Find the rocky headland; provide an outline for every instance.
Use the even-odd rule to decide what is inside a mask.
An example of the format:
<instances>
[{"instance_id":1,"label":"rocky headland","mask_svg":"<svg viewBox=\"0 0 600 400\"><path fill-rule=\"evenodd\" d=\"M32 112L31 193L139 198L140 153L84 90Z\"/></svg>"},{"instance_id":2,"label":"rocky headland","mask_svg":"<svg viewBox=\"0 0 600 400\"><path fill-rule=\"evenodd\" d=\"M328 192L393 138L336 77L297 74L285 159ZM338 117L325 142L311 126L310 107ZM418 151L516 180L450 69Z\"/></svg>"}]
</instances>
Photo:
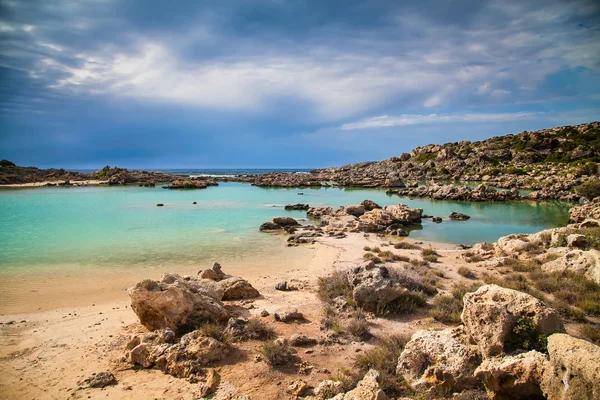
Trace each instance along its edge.
<instances>
[{"instance_id":1,"label":"rocky headland","mask_svg":"<svg viewBox=\"0 0 600 400\"><path fill-rule=\"evenodd\" d=\"M404 195L479 201L495 201L514 200L520 198L515 190L528 190L534 192L527 195L526 199L549 199L578 200L582 195L574 189L597 176L600 159L600 122L593 122L574 126L567 126L495 137L477 142L463 141L440 145L432 144L416 148L410 152L378 162L364 162L331 168L319 169L306 173L284 173L278 172L255 176L244 176L222 179L246 182L262 187L325 187L329 186L400 189L397 193ZM485 184L478 191L464 187L465 183ZM493 188L504 188L505 192L493 193ZM418 188L420 182L437 182ZM451 183L460 184L452 188ZM446 186L442 191L439 186Z\"/></svg>"}]
</instances>

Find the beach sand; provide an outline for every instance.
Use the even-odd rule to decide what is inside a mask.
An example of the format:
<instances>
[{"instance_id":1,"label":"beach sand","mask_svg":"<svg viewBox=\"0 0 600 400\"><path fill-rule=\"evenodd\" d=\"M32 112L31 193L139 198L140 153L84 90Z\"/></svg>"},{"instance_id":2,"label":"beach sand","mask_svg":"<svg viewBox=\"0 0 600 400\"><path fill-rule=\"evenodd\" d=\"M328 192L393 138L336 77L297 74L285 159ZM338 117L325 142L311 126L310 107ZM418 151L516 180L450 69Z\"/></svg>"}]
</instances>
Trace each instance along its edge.
<instances>
[{"instance_id":1,"label":"beach sand","mask_svg":"<svg viewBox=\"0 0 600 400\"><path fill-rule=\"evenodd\" d=\"M137 271L131 274L117 274L90 282L75 277L67 284L61 284L61 278L48 283L41 292L36 292L3 310L0 321L0 398L21 399L109 398L114 399L194 399L198 397L200 386L165 374L158 370L137 370L124 359L126 344L131 334L146 331L132 311L126 289L142 278L160 279L160 271ZM377 246L416 258L420 252L416 250L393 250L389 238L353 233L344 239L320 238L316 244L287 248L282 236L275 236L273 240L281 240L280 261L267 264L223 265L225 273L244 277L263 295L253 302L248 314L257 316L263 308L270 312L297 309L305 315L307 322L300 324L286 324L274 322L272 315L263 319L277 330L278 337L287 338L297 331L313 337L323 335L319 328L322 315L322 305L315 295L317 279L339 269L346 269L363 263L364 246ZM356 356L371 346L372 340L368 343L354 342L344 345L320 346L298 349L298 355L313 371L305 376L293 370L274 370L256 359L261 342L234 343L235 349L228 358L213 365L222 376L220 392L229 390L261 399L286 399L292 397L284 392L289 384L299 378L314 386L342 367L349 367ZM417 329L440 325L422 313L400 319L370 319L371 329L376 337L389 332L410 334ZM459 257L463 250L455 250L453 245L422 243L422 247L436 247L441 256L440 261L435 267L444 271L443 286L450 290L450 281L462 279L455 270L465 262ZM120 383L103 389L78 389L78 382L101 371L111 371ZM275 291L274 285L284 279L303 286L302 290L290 292ZM201 265L194 269L188 267L183 270L167 269L182 274L194 274L210 265Z\"/></svg>"},{"instance_id":2,"label":"beach sand","mask_svg":"<svg viewBox=\"0 0 600 400\"><path fill-rule=\"evenodd\" d=\"M0 185L0 187L15 188L42 187L51 185L52 186L57 186L64 183L64 180L60 180L58 181L46 181L36 182L17 184L6 184ZM68 182L73 186L83 186L98 185L107 184L109 181L97 180L83 180L77 181L73 180Z\"/></svg>"}]
</instances>

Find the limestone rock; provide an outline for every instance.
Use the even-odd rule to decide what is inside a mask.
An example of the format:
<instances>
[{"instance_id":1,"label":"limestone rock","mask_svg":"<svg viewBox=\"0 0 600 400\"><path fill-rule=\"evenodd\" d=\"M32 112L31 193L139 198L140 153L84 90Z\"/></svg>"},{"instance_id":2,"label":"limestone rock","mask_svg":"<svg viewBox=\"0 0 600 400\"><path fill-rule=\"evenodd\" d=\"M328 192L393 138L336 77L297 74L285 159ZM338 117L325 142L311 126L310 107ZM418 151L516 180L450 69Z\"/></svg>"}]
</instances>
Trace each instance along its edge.
<instances>
[{"instance_id":1,"label":"limestone rock","mask_svg":"<svg viewBox=\"0 0 600 400\"><path fill-rule=\"evenodd\" d=\"M348 392L344 395L343 400L387 400L388 396L381 389L378 382L379 376L380 375L378 371L371 369L366 374L362 380L358 382L356 388Z\"/></svg>"},{"instance_id":2,"label":"limestone rock","mask_svg":"<svg viewBox=\"0 0 600 400\"><path fill-rule=\"evenodd\" d=\"M108 372L99 372L101 373L94 374L90 377L77 384L81 387L88 388L103 388L107 386L115 385L118 383L116 379L112 373Z\"/></svg>"},{"instance_id":3,"label":"limestone rock","mask_svg":"<svg viewBox=\"0 0 600 400\"><path fill-rule=\"evenodd\" d=\"M547 272L557 272L570 271L576 273L582 274L588 278L600 284L600 250L592 249L587 251L577 250L573 250L567 253L563 256L555 260L549 262L542 265L542 269Z\"/></svg>"},{"instance_id":4,"label":"limestone rock","mask_svg":"<svg viewBox=\"0 0 600 400\"><path fill-rule=\"evenodd\" d=\"M586 341L564 334L555 334L548 337L549 365L544 374L541 386L542 390L549 400L569 400L600 399L600 347Z\"/></svg>"},{"instance_id":5,"label":"limestone rock","mask_svg":"<svg viewBox=\"0 0 600 400\"><path fill-rule=\"evenodd\" d=\"M210 369L207 374L206 380L202 385L200 391L200 396L205 397L215 392L220 383L221 378L218 372L214 369Z\"/></svg>"},{"instance_id":6,"label":"limestone rock","mask_svg":"<svg viewBox=\"0 0 600 400\"><path fill-rule=\"evenodd\" d=\"M496 357L484 360L475 372L475 375L483 381L489 396L491 400L534 399L543 397L540 385L547 361L547 359L545 355L534 350L528 352L504 357Z\"/></svg>"},{"instance_id":7,"label":"limestone rock","mask_svg":"<svg viewBox=\"0 0 600 400\"><path fill-rule=\"evenodd\" d=\"M318 400L325 400L333 398L335 396L344 392L344 388L342 383L338 381L328 380L324 380L315 388L314 393Z\"/></svg>"},{"instance_id":8,"label":"limestone rock","mask_svg":"<svg viewBox=\"0 0 600 400\"><path fill-rule=\"evenodd\" d=\"M378 204L371 200L365 200L360 204L364 207L365 211L370 211L374 209L381 209L381 205L380 207Z\"/></svg>"},{"instance_id":9,"label":"limestone rock","mask_svg":"<svg viewBox=\"0 0 600 400\"><path fill-rule=\"evenodd\" d=\"M297 320L303 320L304 318L303 314L300 312L296 310L292 311L287 311L280 313L275 313L274 316L275 320L281 322L286 322L284 323L291 322Z\"/></svg>"},{"instance_id":10,"label":"limestone rock","mask_svg":"<svg viewBox=\"0 0 600 400\"><path fill-rule=\"evenodd\" d=\"M294 218L288 217L275 217L277 218L273 218L273 223L278 225L281 226L295 226L300 225Z\"/></svg>"},{"instance_id":11,"label":"limestone rock","mask_svg":"<svg viewBox=\"0 0 600 400\"><path fill-rule=\"evenodd\" d=\"M347 214L352 215L356 217L359 217L365 213L365 207L362 205L348 205L343 207L344 210Z\"/></svg>"},{"instance_id":12,"label":"limestone rock","mask_svg":"<svg viewBox=\"0 0 600 400\"><path fill-rule=\"evenodd\" d=\"M567 246L573 248L585 248L586 244L587 244L586 237L585 235L579 234L571 234L567 236Z\"/></svg>"},{"instance_id":13,"label":"limestone rock","mask_svg":"<svg viewBox=\"0 0 600 400\"><path fill-rule=\"evenodd\" d=\"M538 328L539 332L547 335L564 331L564 326L558 314L552 309L547 307L539 300L528 294L494 285L484 285L475 292L466 294L463 299L464 306L461 318L465 326L466 331L472 341L478 345L480 351L484 358L501 354L505 349L505 342L509 340L514 324L519 317L530 317Z\"/></svg>"},{"instance_id":14,"label":"limestone rock","mask_svg":"<svg viewBox=\"0 0 600 400\"><path fill-rule=\"evenodd\" d=\"M385 206L383 210L392 215L392 217L396 223L409 224L416 224L421 222L421 217L424 210L416 208L411 208L406 205L402 204L397 204L395 205Z\"/></svg>"},{"instance_id":15,"label":"limestone rock","mask_svg":"<svg viewBox=\"0 0 600 400\"><path fill-rule=\"evenodd\" d=\"M309 209L311 207L307 204L301 204L300 203L293 205L289 204L284 207L284 208L286 211L299 210L304 211Z\"/></svg>"},{"instance_id":16,"label":"limestone rock","mask_svg":"<svg viewBox=\"0 0 600 400\"><path fill-rule=\"evenodd\" d=\"M294 381L290 384L286 390L287 393L293 396L295 396L300 397L304 395L309 388L306 382L300 379Z\"/></svg>"},{"instance_id":17,"label":"limestone rock","mask_svg":"<svg viewBox=\"0 0 600 400\"><path fill-rule=\"evenodd\" d=\"M588 219L600 219L600 197L595 199L590 203L583 205L572 207L569 211L569 223L580 223Z\"/></svg>"},{"instance_id":18,"label":"limestone rock","mask_svg":"<svg viewBox=\"0 0 600 400\"><path fill-rule=\"evenodd\" d=\"M235 300L244 299L255 298L260 296L259 292L247 281L239 277L230 277L220 281L219 284L222 288L224 293L223 294L222 300Z\"/></svg>"},{"instance_id":19,"label":"limestone rock","mask_svg":"<svg viewBox=\"0 0 600 400\"><path fill-rule=\"evenodd\" d=\"M457 220L464 221L470 219L470 216L467 215L459 212L454 212L453 210L449 216L449 218L452 220Z\"/></svg>"},{"instance_id":20,"label":"limestone rock","mask_svg":"<svg viewBox=\"0 0 600 400\"><path fill-rule=\"evenodd\" d=\"M227 320L229 316L222 303L217 299L218 295L210 290L205 291L203 286L198 282L185 280L179 276L169 275L167 279L162 281L144 280L128 291L132 302L132 309L136 314L142 324L150 330L169 328L177 332L185 332L195 329L205 321L221 322Z\"/></svg>"},{"instance_id":21,"label":"limestone rock","mask_svg":"<svg viewBox=\"0 0 600 400\"><path fill-rule=\"evenodd\" d=\"M470 344L463 328L458 328L435 331L420 330L415 333L405 347L398 361L397 374L403 375L415 390L429 389L433 386L455 391L461 391L475 386L477 381L473 374L480 362L480 358L477 347Z\"/></svg>"},{"instance_id":22,"label":"limestone rock","mask_svg":"<svg viewBox=\"0 0 600 400\"><path fill-rule=\"evenodd\" d=\"M295 334L292 334L289 340L289 344L292 346L302 346L315 345L318 341L315 339L302 334L297 333L293 333Z\"/></svg>"}]
</instances>

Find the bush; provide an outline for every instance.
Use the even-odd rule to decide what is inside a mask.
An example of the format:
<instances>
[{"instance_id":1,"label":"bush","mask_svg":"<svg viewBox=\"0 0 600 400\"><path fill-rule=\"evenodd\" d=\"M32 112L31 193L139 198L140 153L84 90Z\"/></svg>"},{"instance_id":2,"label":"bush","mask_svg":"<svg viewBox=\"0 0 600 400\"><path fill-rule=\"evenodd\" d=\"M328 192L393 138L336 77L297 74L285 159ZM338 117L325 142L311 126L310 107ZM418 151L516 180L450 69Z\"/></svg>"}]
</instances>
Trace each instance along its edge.
<instances>
[{"instance_id":1,"label":"bush","mask_svg":"<svg viewBox=\"0 0 600 400\"><path fill-rule=\"evenodd\" d=\"M397 249L412 250L416 250L421 249L421 247L417 245L412 244L407 242L400 242L395 244L394 243L394 248Z\"/></svg>"},{"instance_id":2,"label":"bush","mask_svg":"<svg viewBox=\"0 0 600 400\"><path fill-rule=\"evenodd\" d=\"M594 343L600 345L600 328L596 326L592 325L583 325L579 330L579 334L584 337L590 340Z\"/></svg>"},{"instance_id":3,"label":"bush","mask_svg":"<svg viewBox=\"0 0 600 400\"><path fill-rule=\"evenodd\" d=\"M424 261L431 263L436 263L438 260L438 256L434 255L425 255L427 256L423 256Z\"/></svg>"},{"instance_id":4,"label":"bush","mask_svg":"<svg viewBox=\"0 0 600 400\"><path fill-rule=\"evenodd\" d=\"M231 335L226 331L225 327L214 324L208 323L200 326L200 332L202 336L209 337L224 343L227 343L231 341Z\"/></svg>"},{"instance_id":5,"label":"bush","mask_svg":"<svg viewBox=\"0 0 600 400\"><path fill-rule=\"evenodd\" d=\"M418 275L411 271L401 269L393 268L388 268L388 272L392 281L396 284L409 290L414 291L423 292L427 294L432 294L436 293L436 289L427 284L423 281L422 277Z\"/></svg>"},{"instance_id":6,"label":"bush","mask_svg":"<svg viewBox=\"0 0 600 400\"><path fill-rule=\"evenodd\" d=\"M378 308L375 313L380 316L390 314L388 313L405 315L415 313L417 309L426 305L426 297L423 292L409 291L402 294L397 298L391 302Z\"/></svg>"},{"instance_id":7,"label":"bush","mask_svg":"<svg viewBox=\"0 0 600 400\"><path fill-rule=\"evenodd\" d=\"M539 328L531 318L527 317L519 317L515 322L507 342L508 347L513 350L519 349L528 350L536 350L543 353L548 354L547 345L547 336L539 331Z\"/></svg>"},{"instance_id":8,"label":"bush","mask_svg":"<svg viewBox=\"0 0 600 400\"><path fill-rule=\"evenodd\" d=\"M352 287L349 282L345 271L337 271L326 277L320 277L318 280L318 289L317 296L323 301L328 303L340 296L344 298L349 305L354 306L355 302L352 295L353 291Z\"/></svg>"},{"instance_id":9,"label":"bush","mask_svg":"<svg viewBox=\"0 0 600 400\"><path fill-rule=\"evenodd\" d=\"M594 178L596 179L591 179L575 188L576 193L583 197L584 197L590 200L594 199L596 197L600 196L600 179Z\"/></svg>"},{"instance_id":10,"label":"bush","mask_svg":"<svg viewBox=\"0 0 600 400\"><path fill-rule=\"evenodd\" d=\"M401 375L396 375L396 368L398 359L410 337L403 335L390 335L380 338L372 348L357 356L354 365L356 372L354 373L360 380L369 369L374 369L380 372L380 379L379 383L382 390L389 396L395 397L409 392L408 386Z\"/></svg>"},{"instance_id":11,"label":"bush","mask_svg":"<svg viewBox=\"0 0 600 400\"><path fill-rule=\"evenodd\" d=\"M369 328L369 324L365 317L361 315L357 315L351 319L346 328L349 333L353 336L362 340L368 340L371 336Z\"/></svg>"},{"instance_id":12,"label":"bush","mask_svg":"<svg viewBox=\"0 0 600 400\"><path fill-rule=\"evenodd\" d=\"M474 273L467 267L463 266L461 266L457 271L460 275L466 278L471 279L475 279L476 277Z\"/></svg>"},{"instance_id":13,"label":"bush","mask_svg":"<svg viewBox=\"0 0 600 400\"><path fill-rule=\"evenodd\" d=\"M271 340L277 337L275 330L264 322L258 318L251 318L246 325L244 332L244 340Z\"/></svg>"},{"instance_id":14,"label":"bush","mask_svg":"<svg viewBox=\"0 0 600 400\"><path fill-rule=\"evenodd\" d=\"M439 256L435 249L431 249L429 248L427 249L422 249L421 254L421 255L425 257L426 256L434 255L435 256Z\"/></svg>"},{"instance_id":15,"label":"bush","mask_svg":"<svg viewBox=\"0 0 600 400\"><path fill-rule=\"evenodd\" d=\"M264 358L265 362L271 366L281 366L292 363L295 357L291 348L287 345L282 342L278 341L270 341L263 344L260 351Z\"/></svg>"},{"instance_id":16,"label":"bush","mask_svg":"<svg viewBox=\"0 0 600 400\"><path fill-rule=\"evenodd\" d=\"M463 306L462 296L460 299L453 296L437 295L434 300L432 307L429 312L429 315L436 320L445 323L460 323Z\"/></svg>"},{"instance_id":17,"label":"bush","mask_svg":"<svg viewBox=\"0 0 600 400\"><path fill-rule=\"evenodd\" d=\"M0 161L0 167L16 167L16 164L8 160L4 159L3 159L1 160Z\"/></svg>"}]
</instances>

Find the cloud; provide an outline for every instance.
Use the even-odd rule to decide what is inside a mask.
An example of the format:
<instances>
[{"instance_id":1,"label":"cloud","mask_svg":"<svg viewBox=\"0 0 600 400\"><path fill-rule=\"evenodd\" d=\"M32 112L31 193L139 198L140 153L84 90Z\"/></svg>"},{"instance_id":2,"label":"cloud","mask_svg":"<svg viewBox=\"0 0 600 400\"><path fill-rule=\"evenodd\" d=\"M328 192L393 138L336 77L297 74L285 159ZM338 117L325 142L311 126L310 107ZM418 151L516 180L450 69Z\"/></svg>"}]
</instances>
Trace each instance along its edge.
<instances>
[{"instance_id":1,"label":"cloud","mask_svg":"<svg viewBox=\"0 0 600 400\"><path fill-rule=\"evenodd\" d=\"M462 123L491 123L506 122L538 118L544 113L524 112L518 113L490 113L468 114L454 114L438 115L434 114L426 115L403 115L395 117L390 117L386 115L364 119L356 122L344 124L340 128L344 130L370 129L375 128L401 126L429 124Z\"/></svg>"}]
</instances>

